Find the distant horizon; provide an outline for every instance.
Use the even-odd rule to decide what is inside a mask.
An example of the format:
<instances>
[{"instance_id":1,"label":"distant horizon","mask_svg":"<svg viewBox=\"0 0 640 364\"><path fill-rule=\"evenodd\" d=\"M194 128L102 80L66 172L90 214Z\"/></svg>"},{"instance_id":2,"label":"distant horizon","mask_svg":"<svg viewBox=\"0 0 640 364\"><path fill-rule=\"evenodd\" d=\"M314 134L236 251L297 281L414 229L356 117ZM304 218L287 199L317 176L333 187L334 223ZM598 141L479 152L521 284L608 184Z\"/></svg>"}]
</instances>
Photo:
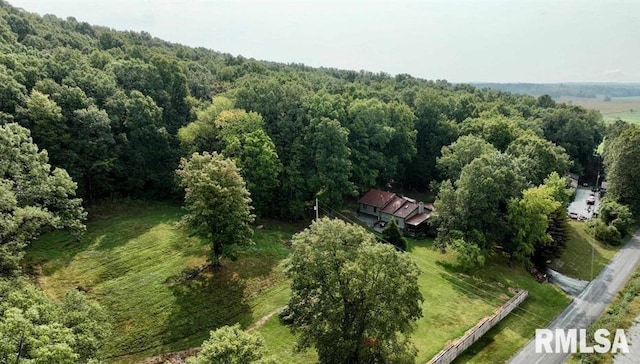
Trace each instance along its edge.
<instances>
[{"instance_id":1,"label":"distant horizon","mask_svg":"<svg viewBox=\"0 0 640 364\"><path fill-rule=\"evenodd\" d=\"M640 83L640 48L635 37L640 30L640 2L625 0L602 2L598 0L568 0L561 2L545 0L429 0L370 1L356 0L334 1L238 0L136 0L60 0L52 1L30 0L8 0L9 4L40 15L53 14L63 19L72 16L81 21L118 30L143 31L166 41L271 62L377 73L404 74L427 80L444 80L456 84L523 84L600 83L631 84Z\"/></svg>"}]
</instances>

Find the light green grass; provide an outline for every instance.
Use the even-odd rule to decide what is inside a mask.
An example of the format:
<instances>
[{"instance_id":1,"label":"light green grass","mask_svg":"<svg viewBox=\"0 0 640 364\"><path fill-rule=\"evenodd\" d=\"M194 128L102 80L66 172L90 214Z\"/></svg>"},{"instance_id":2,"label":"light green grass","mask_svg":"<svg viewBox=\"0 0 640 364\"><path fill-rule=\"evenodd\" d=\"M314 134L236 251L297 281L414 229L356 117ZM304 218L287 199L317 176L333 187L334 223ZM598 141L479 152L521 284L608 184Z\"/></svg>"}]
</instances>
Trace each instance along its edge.
<instances>
[{"instance_id":1,"label":"light green grass","mask_svg":"<svg viewBox=\"0 0 640 364\"><path fill-rule=\"evenodd\" d=\"M590 280L598 274L601 270L615 254L619 248L603 244L596 240L590 232L586 222L570 221L569 226L568 240L561 256L552 262L551 268L563 274L576 278L586 280ZM593 273L591 263L593 258Z\"/></svg>"},{"instance_id":2,"label":"light green grass","mask_svg":"<svg viewBox=\"0 0 640 364\"><path fill-rule=\"evenodd\" d=\"M179 279L184 271L203 264L208 248L206 242L191 238L175 226L182 213L180 208L171 204L130 202L114 204L91 210L92 221L88 222L88 232L80 242L74 242L64 233L50 234L36 242L28 251L28 262L41 268L39 283L50 296L60 298L68 289L81 288L111 312L115 330L113 342L109 349L110 361L125 363L138 361L142 358L164 352L179 350L198 345L208 336L208 331L222 325L238 322L245 327L285 304L290 294L288 281L283 277L281 261L289 252L286 243L294 233L303 227L273 222L261 222L264 227L255 231L255 245L243 250L237 262L225 261L223 270L184 282ZM419 351L417 362L426 362L449 342L457 338L509 298L511 288L525 288L531 292L527 301L496 330L491 330L482 343L472 347L463 360L486 362L488 358L507 359L532 336L535 328L543 327L565 307L568 299L552 285L536 283L522 267L505 267L505 259L497 258L479 272L469 275L456 270L454 253L442 254L432 249L431 240L411 241L410 255L422 270L418 283L424 296L423 316L417 323L412 339ZM284 363L308 363L316 360L316 352L293 353L295 338L275 315L256 331L264 337L268 351Z\"/></svg>"},{"instance_id":3,"label":"light green grass","mask_svg":"<svg viewBox=\"0 0 640 364\"><path fill-rule=\"evenodd\" d=\"M180 207L169 204L131 202L104 206L90 211L93 220L88 223L88 232L80 242L74 242L64 233L49 234L33 244L28 253L28 264L40 265L42 274L38 280L41 287L52 297L61 298L68 289L78 288L87 292L110 312L115 331L108 352L111 361L133 362L150 355L196 346L208 337L208 331L222 325L237 323L247 326L265 314L285 304L288 298L288 285L278 264L289 253L284 244L297 229L289 225L267 223L264 229L256 230L254 238L256 244L242 252L236 262L225 260L222 269L188 281L180 280L183 272L204 264L208 247L206 242L188 236L174 225L182 215Z\"/></svg>"},{"instance_id":4,"label":"light green grass","mask_svg":"<svg viewBox=\"0 0 640 364\"><path fill-rule=\"evenodd\" d=\"M537 282L521 267L508 267L504 262L504 257L494 257L493 261L489 262L486 268L478 273L478 279L507 287L516 287L528 290L529 295L523 303L460 356L455 363L503 363L511 357L533 337L537 328L545 328L568 304L570 299L556 287L548 283L541 284Z\"/></svg>"},{"instance_id":5,"label":"light green grass","mask_svg":"<svg viewBox=\"0 0 640 364\"><path fill-rule=\"evenodd\" d=\"M411 338L418 350L417 363L423 363L429 360L449 343L461 336L481 319L490 314L511 296L510 288L525 288L531 293L526 301L495 330L491 330L480 343L471 347L459 361L480 363L505 361L530 339L536 328L545 327L568 303L568 298L551 284L538 284L522 267L506 267L503 260L495 259L482 271L469 275L456 270L454 253L441 254L433 249L430 240L416 241L410 239L410 254L422 271L419 277L419 284L425 300L423 304L423 316L417 323ZM312 357L312 353L296 354L292 351L295 339L290 333L287 327L282 325L275 316L266 325L259 329L272 353L283 353L278 358L287 363L308 363Z\"/></svg>"}]
</instances>

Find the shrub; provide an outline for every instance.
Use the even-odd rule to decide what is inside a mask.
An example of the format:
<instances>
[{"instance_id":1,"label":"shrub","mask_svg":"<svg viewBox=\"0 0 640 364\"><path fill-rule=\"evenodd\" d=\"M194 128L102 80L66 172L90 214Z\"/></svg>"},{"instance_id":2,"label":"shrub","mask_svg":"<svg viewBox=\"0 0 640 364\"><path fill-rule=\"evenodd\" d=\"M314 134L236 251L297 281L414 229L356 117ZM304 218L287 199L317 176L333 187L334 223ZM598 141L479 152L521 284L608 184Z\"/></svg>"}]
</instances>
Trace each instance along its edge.
<instances>
[{"instance_id":1,"label":"shrub","mask_svg":"<svg viewBox=\"0 0 640 364\"><path fill-rule=\"evenodd\" d=\"M619 246L622 242L622 237L620 233L616 227L611 225L606 225L601 222L597 222L599 223L594 224L594 234L595 238L602 242L614 246Z\"/></svg>"}]
</instances>

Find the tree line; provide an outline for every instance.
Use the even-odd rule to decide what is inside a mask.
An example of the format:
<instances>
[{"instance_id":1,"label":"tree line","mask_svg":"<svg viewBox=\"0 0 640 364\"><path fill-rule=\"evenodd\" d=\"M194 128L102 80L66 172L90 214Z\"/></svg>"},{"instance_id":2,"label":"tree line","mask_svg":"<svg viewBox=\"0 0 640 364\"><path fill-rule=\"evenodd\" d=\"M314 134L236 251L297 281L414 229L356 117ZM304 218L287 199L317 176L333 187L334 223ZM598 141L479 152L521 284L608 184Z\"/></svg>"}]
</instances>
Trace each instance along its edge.
<instances>
[{"instance_id":1,"label":"tree line","mask_svg":"<svg viewBox=\"0 0 640 364\"><path fill-rule=\"evenodd\" d=\"M339 206L345 198L354 197L373 186L390 186L396 189L427 190L431 182L449 178L436 164L442 149L466 134L479 136L502 152L522 131L563 147L571 162L567 168L584 174L593 170L592 152L604 133L599 114L581 108L554 103L549 97L533 97L421 79L405 75L350 71L266 62L165 42L143 32L122 32L77 21L73 18L61 19L51 15L39 16L16 9L5 2L0 7L0 120L4 123L15 122L29 129L37 146L48 151L51 164L66 170L78 185L78 195L88 201L108 197L168 197L181 195L174 172L180 158L196 151L218 152L234 159L241 169L253 199L257 215L296 219L306 216L310 201L317 197L329 205Z\"/></svg>"}]
</instances>

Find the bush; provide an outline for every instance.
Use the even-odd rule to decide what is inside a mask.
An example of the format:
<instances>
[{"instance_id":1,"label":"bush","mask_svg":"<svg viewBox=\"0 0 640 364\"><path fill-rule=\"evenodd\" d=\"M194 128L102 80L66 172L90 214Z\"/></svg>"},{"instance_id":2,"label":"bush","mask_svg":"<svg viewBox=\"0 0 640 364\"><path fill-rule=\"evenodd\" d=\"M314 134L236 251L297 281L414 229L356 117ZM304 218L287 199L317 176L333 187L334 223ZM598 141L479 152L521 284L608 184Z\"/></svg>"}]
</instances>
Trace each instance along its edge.
<instances>
[{"instance_id":1,"label":"bush","mask_svg":"<svg viewBox=\"0 0 640 364\"><path fill-rule=\"evenodd\" d=\"M403 251L407 251L407 241L403 238L402 233L396 223L394 218L387 224L387 226L382 232L382 237L386 242L390 243L398 248Z\"/></svg>"},{"instance_id":2,"label":"bush","mask_svg":"<svg viewBox=\"0 0 640 364\"><path fill-rule=\"evenodd\" d=\"M622 237L620 233L616 227L612 225L606 225L602 222L594 223L594 235L596 239L602 242L614 246L619 246L622 242Z\"/></svg>"},{"instance_id":3,"label":"bush","mask_svg":"<svg viewBox=\"0 0 640 364\"><path fill-rule=\"evenodd\" d=\"M632 224L632 215L628 207L614 201L605 200L600 208L600 219L605 225L614 225L622 236L627 235L628 231Z\"/></svg>"}]
</instances>

